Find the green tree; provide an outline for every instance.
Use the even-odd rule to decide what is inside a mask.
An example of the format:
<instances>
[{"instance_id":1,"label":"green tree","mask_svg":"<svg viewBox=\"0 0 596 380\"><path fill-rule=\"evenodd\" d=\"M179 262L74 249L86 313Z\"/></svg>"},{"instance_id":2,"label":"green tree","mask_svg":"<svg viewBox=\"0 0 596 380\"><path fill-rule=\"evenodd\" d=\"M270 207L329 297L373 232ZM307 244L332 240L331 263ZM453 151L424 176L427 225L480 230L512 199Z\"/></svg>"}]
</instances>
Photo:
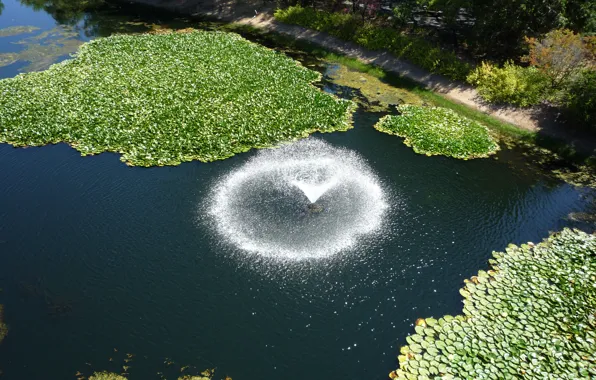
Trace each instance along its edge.
<instances>
[{"instance_id":1,"label":"green tree","mask_svg":"<svg viewBox=\"0 0 596 380\"><path fill-rule=\"evenodd\" d=\"M529 48L529 54L521 59L528 62L537 68L542 72L550 79L552 88L559 89L572 81L585 68L590 65L590 60L588 60L588 49L581 35L575 33L568 29L558 29L548 32L543 39L530 38L526 38Z\"/></svg>"}]
</instances>

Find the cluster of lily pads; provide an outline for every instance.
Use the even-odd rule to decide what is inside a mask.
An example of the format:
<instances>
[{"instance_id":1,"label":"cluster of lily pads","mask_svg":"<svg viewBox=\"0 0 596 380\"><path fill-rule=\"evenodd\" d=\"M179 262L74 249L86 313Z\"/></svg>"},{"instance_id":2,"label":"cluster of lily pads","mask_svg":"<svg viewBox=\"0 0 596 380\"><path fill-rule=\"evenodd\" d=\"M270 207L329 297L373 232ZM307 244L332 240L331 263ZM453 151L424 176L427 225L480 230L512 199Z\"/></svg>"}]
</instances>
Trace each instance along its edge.
<instances>
[{"instance_id":1,"label":"cluster of lily pads","mask_svg":"<svg viewBox=\"0 0 596 380\"><path fill-rule=\"evenodd\" d=\"M495 252L491 270L478 272L477 276L472 277L460 291L464 299L463 315L416 320L415 333L406 338L408 345L402 347L399 359L400 368L389 375L393 379L495 379L518 378L555 379L596 379L596 237L577 230L565 229L537 245L530 243L520 246L510 245L505 252Z\"/></svg>"},{"instance_id":2,"label":"cluster of lily pads","mask_svg":"<svg viewBox=\"0 0 596 380\"><path fill-rule=\"evenodd\" d=\"M253 148L266 147L307 136L315 131L328 132L351 129L351 117L355 104L319 90L312 83L320 79L320 74L304 67L286 56L231 33L186 30L175 33L132 35L117 35L92 41L82 46L75 58L55 65L42 72L24 74L0 81L0 141L17 146L33 146L62 142L69 143L84 155L97 154L105 151L120 152L122 161L136 166L174 165L191 160L211 161L226 158Z\"/></svg>"},{"instance_id":3,"label":"cluster of lily pads","mask_svg":"<svg viewBox=\"0 0 596 380\"><path fill-rule=\"evenodd\" d=\"M499 146L486 127L472 120L459 115L450 109L438 107L427 107L407 104L398 106L399 115L388 115L382 118L375 126L376 130L406 138L403 143L413 148L416 153L430 155L443 155L460 159L467 159L487 157L499 151Z\"/></svg>"}]
</instances>

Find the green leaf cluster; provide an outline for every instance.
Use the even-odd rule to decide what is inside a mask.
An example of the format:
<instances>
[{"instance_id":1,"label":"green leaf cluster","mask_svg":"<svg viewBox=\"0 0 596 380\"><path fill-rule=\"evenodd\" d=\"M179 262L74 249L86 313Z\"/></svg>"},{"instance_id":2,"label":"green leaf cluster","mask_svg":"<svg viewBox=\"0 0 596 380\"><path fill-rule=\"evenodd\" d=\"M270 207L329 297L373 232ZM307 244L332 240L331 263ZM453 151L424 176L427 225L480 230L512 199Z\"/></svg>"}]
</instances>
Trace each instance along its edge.
<instances>
[{"instance_id":1,"label":"green leaf cluster","mask_svg":"<svg viewBox=\"0 0 596 380\"><path fill-rule=\"evenodd\" d=\"M489 133L486 127L470 119L461 116L449 109L438 107L427 107L411 105L401 105L397 107L400 115L388 115L382 118L374 127L379 131L400 136L405 138L404 143L413 148L416 153L429 155L441 155L461 159L467 159L487 157L497 152L499 147L496 141Z\"/></svg>"},{"instance_id":2,"label":"green leaf cluster","mask_svg":"<svg viewBox=\"0 0 596 380\"><path fill-rule=\"evenodd\" d=\"M545 379L587 379L596 377L596 236L577 230L565 229L537 245L530 243L520 246L510 245L505 252L494 252L491 260L492 270L479 271L477 276L472 277L460 291L464 299L463 315L416 320L415 334L406 337L408 345L402 347L399 358L400 368L389 375L394 379L501 379L522 378Z\"/></svg>"},{"instance_id":3,"label":"green leaf cluster","mask_svg":"<svg viewBox=\"0 0 596 380\"><path fill-rule=\"evenodd\" d=\"M372 50L388 50L394 55L430 71L455 80L464 80L471 69L470 65L460 60L453 52L445 50L421 38L406 35L393 28L379 26L369 22L361 22L357 16L349 14L335 13L317 10L310 8L304 8L298 5L276 10L275 18L284 23L298 25L326 33L342 39L352 41Z\"/></svg>"},{"instance_id":4,"label":"green leaf cluster","mask_svg":"<svg viewBox=\"0 0 596 380\"><path fill-rule=\"evenodd\" d=\"M581 76L570 85L562 101L565 116L572 122L578 125L596 132L596 70L587 70L581 73Z\"/></svg>"},{"instance_id":5,"label":"green leaf cluster","mask_svg":"<svg viewBox=\"0 0 596 380\"><path fill-rule=\"evenodd\" d=\"M82 46L74 59L54 65L44 72L24 74L0 81L0 141L17 146L31 146L62 142L68 143L85 155L109 151L122 153L121 161L138 166L173 165L192 160L209 161L227 158L253 148L270 147L283 142L305 137L316 131L327 132L351 129L351 115L355 107L353 102L340 99L317 88L311 83L320 79L320 74L304 67L282 54L250 42L234 33L188 31L177 33L130 35L119 35L94 40Z\"/></svg>"},{"instance_id":6,"label":"green leaf cluster","mask_svg":"<svg viewBox=\"0 0 596 380\"><path fill-rule=\"evenodd\" d=\"M484 62L468 75L467 80L470 84L475 85L479 94L484 100L493 103L508 103L524 107L539 104L541 101L549 99L551 91L548 78L535 67L524 67L513 64L514 63L508 60L501 68L490 63Z\"/></svg>"}]
</instances>

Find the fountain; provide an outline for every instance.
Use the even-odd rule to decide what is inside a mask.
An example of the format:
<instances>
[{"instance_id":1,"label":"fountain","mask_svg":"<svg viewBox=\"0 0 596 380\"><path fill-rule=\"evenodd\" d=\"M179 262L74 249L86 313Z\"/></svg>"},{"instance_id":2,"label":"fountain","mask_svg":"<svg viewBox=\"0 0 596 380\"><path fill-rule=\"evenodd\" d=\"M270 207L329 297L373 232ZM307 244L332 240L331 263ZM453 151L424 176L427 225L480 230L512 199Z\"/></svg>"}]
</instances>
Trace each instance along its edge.
<instances>
[{"instance_id":1,"label":"fountain","mask_svg":"<svg viewBox=\"0 0 596 380\"><path fill-rule=\"evenodd\" d=\"M388 206L385 194L377 178L363 158L351 151L334 147L320 140L310 138L275 149L259 151L256 156L215 183L208 201L208 214L217 233L223 237L223 241L242 251L279 259L298 260L328 257L357 246L358 242L380 230L383 217Z\"/></svg>"},{"instance_id":2,"label":"fountain","mask_svg":"<svg viewBox=\"0 0 596 380\"><path fill-rule=\"evenodd\" d=\"M336 183L336 179L334 177L332 180L321 184L314 184L308 183L301 181L295 180L290 183L300 189L309 200L312 205L326 192L333 187Z\"/></svg>"}]
</instances>

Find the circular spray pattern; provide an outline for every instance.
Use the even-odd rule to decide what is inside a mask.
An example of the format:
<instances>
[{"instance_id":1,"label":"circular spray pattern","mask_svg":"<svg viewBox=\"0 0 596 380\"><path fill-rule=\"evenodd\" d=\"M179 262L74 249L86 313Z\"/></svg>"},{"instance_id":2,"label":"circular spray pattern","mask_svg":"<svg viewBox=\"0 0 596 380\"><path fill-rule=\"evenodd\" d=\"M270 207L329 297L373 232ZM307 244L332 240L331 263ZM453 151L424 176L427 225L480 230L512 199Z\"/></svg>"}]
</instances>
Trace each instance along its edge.
<instances>
[{"instance_id":1,"label":"circular spray pattern","mask_svg":"<svg viewBox=\"0 0 596 380\"><path fill-rule=\"evenodd\" d=\"M222 178L214 185L207 210L213 219L216 230L225 240L243 251L283 259L298 260L327 257L355 246L358 240L379 230L382 223L382 218L388 206L383 190L377 178L363 158L351 151L334 147L322 141L310 138L281 148L261 151L246 163Z\"/></svg>"}]
</instances>

